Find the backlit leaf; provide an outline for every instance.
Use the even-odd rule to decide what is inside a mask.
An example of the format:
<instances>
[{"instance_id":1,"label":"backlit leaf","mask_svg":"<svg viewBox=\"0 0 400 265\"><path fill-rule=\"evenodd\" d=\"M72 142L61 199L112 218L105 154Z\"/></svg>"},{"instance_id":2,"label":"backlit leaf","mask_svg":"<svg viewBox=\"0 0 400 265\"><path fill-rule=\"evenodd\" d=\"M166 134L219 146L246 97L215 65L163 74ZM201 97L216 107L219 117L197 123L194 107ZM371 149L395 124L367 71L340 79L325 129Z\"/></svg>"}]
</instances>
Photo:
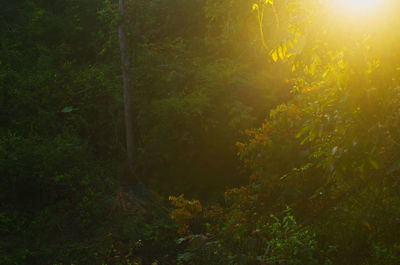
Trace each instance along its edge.
<instances>
[{"instance_id":1,"label":"backlit leaf","mask_svg":"<svg viewBox=\"0 0 400 265\"><path fill-rule=\"evenodd\" d=\"M278 58L278 55L277 50L274 50L271 55L273 60L275 61L273 62L277 62Z\"/></svg>"}]
</instances>

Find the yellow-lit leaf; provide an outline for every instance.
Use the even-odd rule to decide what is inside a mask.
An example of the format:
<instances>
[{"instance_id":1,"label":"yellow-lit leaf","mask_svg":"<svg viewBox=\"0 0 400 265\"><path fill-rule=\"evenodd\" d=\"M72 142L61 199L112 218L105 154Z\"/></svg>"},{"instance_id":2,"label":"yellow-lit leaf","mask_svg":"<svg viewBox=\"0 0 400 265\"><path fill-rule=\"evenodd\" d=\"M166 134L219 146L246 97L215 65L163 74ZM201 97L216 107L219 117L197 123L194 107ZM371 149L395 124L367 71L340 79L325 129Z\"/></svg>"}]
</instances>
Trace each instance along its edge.
<instances>
[{"instance_id":1,"label":"yellow-lit leaf","mask_svg":"<svg viewBox=\"0 0 400 265\"><path fill-rule=\"evenodd\" d=\"M362 222L367 228L367 229L371 231L372 230L372 226L365 220L362 220Z\"/></svg>"},{"instance_id":2,"label":"yellow-lit leaf","mask_svg":"<svg viewBox=\"0 0 400 265\"><path fill-rule=\"evenodd\" d=\"M283 60L284 59L284 55L282 46L279 46L278 51L280 59Z\"/></svg>"},{"instance_id":3,"label":"yellow-lit leaf","mask_svg":"<svg viewBox=\"0 0 400 265\"><path fill-rule=\"evenodd\" d=\"M253 11L257 9L258 9L258 4L253 4L252 9Z\"/></svg>"},{"instance_id":4,"label":"yellow-lit leaf","mask_svg":"<svg viewBox=\"0 0 400 265\"><path fill-rule=\"evenodd\" d=\"M278 58L277 50L274 50L271 55L273 60L275 61L273 62L277 62Z\"/></svg>"},{"instance_id":5,"label":"yellow-lit leaf","mask_svg":"<svg viewBox=\"0 0 400 265\"><path fill-rule=\"evenodd\" d=\"M286 43L283 43L282 45L283 55L286 56L287 48L287 47Z\"/></svg>"},{"instance_id":6,"label":"yellow-lit leaf","mask_svg":"<svg viewBox=\"0 0 400 265\"><path fill-rule=\"evenodd\" d=\"M312 76L313 75L315 74L316 66L314 63L312 63L309 68L309 72Z\"/></svg>"},{"instance_id":7,"label":"yellow-lit leaf","mask_svg":"<svg viewBox=\"0 0 400 265\"><path fill-rule=\"evenodd\" d=\"M292 68L292 72L295 72L296 68L295 64L293 64Z\"/></svg>"}]
</instances>

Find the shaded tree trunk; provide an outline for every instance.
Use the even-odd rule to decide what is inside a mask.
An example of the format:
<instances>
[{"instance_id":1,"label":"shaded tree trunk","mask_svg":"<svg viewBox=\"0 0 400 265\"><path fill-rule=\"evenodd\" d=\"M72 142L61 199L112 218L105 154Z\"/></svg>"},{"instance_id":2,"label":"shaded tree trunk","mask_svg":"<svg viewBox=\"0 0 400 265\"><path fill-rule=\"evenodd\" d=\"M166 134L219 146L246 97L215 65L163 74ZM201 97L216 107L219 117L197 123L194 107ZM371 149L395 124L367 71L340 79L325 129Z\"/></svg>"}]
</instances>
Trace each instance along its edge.
<instances>
[{"instance_id":1,"label":"shaded tree trunk","mask_svg":"<svg viewBox=\"0 0 400 265\"><path fill-rule=\"evenodd\" d=\"M119 0L119 9L121 20L118 27L118 34L121 56L122 66L123 86L124 108L125 121L126 137L127 161L129 170L131 175L134 175L134 166L135 165L134 158L134 138L132 109L131 90L131 77L130 73L131 61L129 49L129 45L128 40L126 34L124 22L125 8L125 0Z\"/></svg>"}]
</instances>

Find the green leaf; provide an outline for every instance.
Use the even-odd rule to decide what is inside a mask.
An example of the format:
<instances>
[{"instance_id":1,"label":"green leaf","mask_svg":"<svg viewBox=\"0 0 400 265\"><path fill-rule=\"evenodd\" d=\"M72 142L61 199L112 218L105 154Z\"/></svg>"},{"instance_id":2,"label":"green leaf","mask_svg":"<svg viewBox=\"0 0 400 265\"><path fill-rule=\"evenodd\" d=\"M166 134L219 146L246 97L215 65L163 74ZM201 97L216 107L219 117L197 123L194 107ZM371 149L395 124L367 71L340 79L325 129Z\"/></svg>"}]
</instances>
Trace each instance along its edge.
<instances>
[{"instance_id":1,"label":"green leaf","mask_svg":"<svg viewBox=\"0 0 400 265\"><path fill-rule=\"evenodd\" d=\"M296 138L299 138L303 136L306 132L310 131L310 127L312 126L309 125L304 127L297 133Z\"/></svg>"},{"instance_id":2,"label":"green leaf","mask_svg":"<svg viewBox=\"0 0 400 265\"><path fill-rule=\"evenodd\" d=\"M69 107L65 107L60 111L63 113L68 113L74 111L79 109L77 108Z\"/></svg>"},{"instance_id":3,"label":"green leaf","mask_svg":"<svg viewBox=\"0 0 400 265\"><path fill-rule=\"evenodd\" d=\"M184 240L185 242L185 238L180 238L176 240L176 243L179 244L181 244Z\"/></svg>"},{"instance_id":4,"label":"green leaf","mask_svg":"<svg viewBox=\"0 0 400 265\"><path fill-rule=\"evenodd\" d=\"M379 165L378 162L375 161L370 158L369 161L373 168L375 169L379 169Z\"/></svg>"},{"instance_id":5,"label":"green leaf","mask_svg":"<svg viewBox=\"0 0 400 265\"><path fill-rule=\"evenodd\" d=\"M186 253L178 254L178 259L181 260L187 261L190 260L190 259L194 254L190 252L184 252Z\"/></svg>"}]
</instances>

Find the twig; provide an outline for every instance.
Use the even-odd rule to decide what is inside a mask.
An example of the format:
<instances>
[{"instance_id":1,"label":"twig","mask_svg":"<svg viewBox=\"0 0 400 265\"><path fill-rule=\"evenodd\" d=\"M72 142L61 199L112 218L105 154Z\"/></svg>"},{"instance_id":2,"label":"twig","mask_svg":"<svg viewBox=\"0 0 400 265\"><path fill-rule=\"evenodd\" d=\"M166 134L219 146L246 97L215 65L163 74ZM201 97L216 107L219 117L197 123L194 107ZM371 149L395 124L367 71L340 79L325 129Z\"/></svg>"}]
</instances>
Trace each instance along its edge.
<instances>
[{"instance_id":1,"label":"twig","mask_svg":"<svg viewBox=\"0 0 400 265\"><path fill-rule=\"evenodd\" d=\"M270 250L270 245L269 243L265 251L263 257L262 255L261 265L268 265L264 262L266 258L269 254Z\"/></svg>"}]
</instances>

